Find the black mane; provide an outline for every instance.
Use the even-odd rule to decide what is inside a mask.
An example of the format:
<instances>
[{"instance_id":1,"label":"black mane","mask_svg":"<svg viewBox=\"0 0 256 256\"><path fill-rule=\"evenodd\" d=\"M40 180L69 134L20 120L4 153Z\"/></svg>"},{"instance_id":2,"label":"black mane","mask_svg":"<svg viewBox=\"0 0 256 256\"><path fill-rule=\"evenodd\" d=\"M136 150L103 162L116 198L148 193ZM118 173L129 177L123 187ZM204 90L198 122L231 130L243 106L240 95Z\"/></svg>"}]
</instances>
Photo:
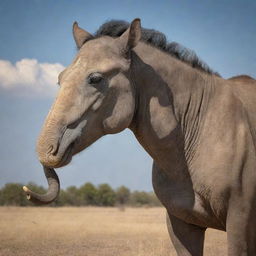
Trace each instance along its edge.
<instances>
[{"instance_id":1,"label":"black mane","mask_svg":"<svg viewBox=\"0 0 256 256\"><path fill-rule=\"evenodd\" d=\"M191 66L199 69L205 72L210 74L214 74L219 76L219 74L213 71L208 65L198 58L195 52L183 46L176 42L170 42L172 43L167 42L166 36L162 33L153 29L148 29L142 28L142 40L147 43L156 47L166 52L180 60L186 62ZM128 22L120 20L111 20L101 25L95 34L95 37L99 37L105 35L113 37L117 37L123 34L130 25Z\"/></svg>"}]
</instances>

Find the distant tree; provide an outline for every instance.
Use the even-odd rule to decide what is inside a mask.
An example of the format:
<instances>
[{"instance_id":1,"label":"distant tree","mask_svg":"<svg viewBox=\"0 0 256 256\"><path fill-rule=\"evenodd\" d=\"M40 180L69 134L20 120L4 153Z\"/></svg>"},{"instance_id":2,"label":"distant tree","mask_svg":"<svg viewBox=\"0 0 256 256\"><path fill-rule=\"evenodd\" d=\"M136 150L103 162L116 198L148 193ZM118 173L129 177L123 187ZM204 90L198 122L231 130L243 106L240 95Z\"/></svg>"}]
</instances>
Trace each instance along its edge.
<instances>
[{"instance_id":1,"label":"distant tree","mask_svg":"<svg viewBox=\"0 0 256 256\"><path fill-rule=\"evenodd\" d=\"M130 193L131 195L130 191L127 187L123 186L122 186L118 188L117 187L116 194L116 202L117 204L122 206L125 205L129 202L130 198Z\"/></svg>"},{"instance_id":2,"label":"distant tree","mask_svg":"<svg viewBox=\"0 0 256 256\"><path fill-rule=\"evenodd\" d=\"M101 206L114 206L115 204L116 198L115 191L107 184L102 184L98 186L98 193L97 200L97 204Z\"/></svg>"},{"instance_id":3,"label":"distant tree","mask_svg":"<svg viewBox=\"0 0 256 256\"><path fill-rule=\"evenodd\" d=\"M154 192L148 192L148 194L150 201L150 206L162 206L162 204L159 200Z\"/></svg>"},{"instance_id":4,"label":"distant tree","mask_svg":"<svg viewBox=\"0 0 256 256\"><path fill-rule=\"evenodd\" d=\"M0 189L0 205L4 205L4 203L2 193L2 189Z\"/></svg>"},{"instance_id":5,"label":"distant tree","mask_svg":"<svg viewBox=\"0 0 256 256\"><path fill-rule=\"evenodd\" d=\"M134 191L134 193L133 191L131 195L131 199L130 201L131 205L137 206L150 205L150 198L147 192L141 191Z\"/></svg>"},{"instance_id":6,"label":"distant tree","mask_svg":"<svg viewBox=\"0 0 256 256\"><path fill-rule=\"evenodd\" d=\"M22 184L14 183L7 183L1 190L0 197L1 195L0 201L1 205L23 206L27 205L28 203L28 202L23 192L22 187L23 187Z\"/></svg>"},{"instance_id":7,"label":"distant tree","mask_svg":"<svg viewBox=\"0 0 256 256\"><path fill-rule=\"evenodd\" d=\"M97 205L98 192L94 185L93 184L88 182L81 186L78 190L79 196L81 200L81 204L84 205Z\"/></svg>"},{"instance_id":8,"label":"distant tree","mask_svg":"<svg viewBox=\"0 0 256 256\"><path fill-rule=\"evenodd\" d=\"M154 192L136 191L135 191L131 193L130 201L130 205L135 206L162 206L161 202L159 200L156 196Z\"/></svg>"},{"instance_id":9,"label":"distant tree","mask_svg":"<svg viewBox=\"0 0 256 256\"><path fill-rule=\"evenodd\" d=\"M67 188L65 192L64 190L62 193L62 199L64 203L65 201L65 205L76 206L80 206L81 204L81 199L79 195L79 193L77 187L73 186L71 186Z\"/></svg>"},{"instance_id":10,"label":"distant tree","mask_svg":"<svg viewBox=\"0 0 256 256\"><path fill-rule=\"evenodd\" d=\"M92 183L88 182L83 185L79 188L72 186L69 187L65 190L60 189L60 193L56 201L49 206L77 206L86 205L109 206L113 206L116 204L122 208L128 204L132 206L161 206L161 204L154 192L150 192L138 191L131 192L127 187L123 186L116 189L116 191L113 190L110 185L106 184L102 184L97 187L95 187ZM27 206L34 206L34 204L27 200L24 192L22 188L23 184L13 183L7 183L0 191L0 205ZM27 184L30 189L38 193L42 194L46 193L46 189L44 187L36 185L37 184L31 182Z\"/></svg>"},{"instance_id":11,"label":"distant tree","mask_svg":"<svg viewBox=\"0 0 256 256\"><path fill-rule=\"evenodd\" d=\"M69 205L67 201L67 192L65 190L61 189L59 195L57 199L54 203L51 203L55 206L64 206Z\"/></svg>"}]
</instances>

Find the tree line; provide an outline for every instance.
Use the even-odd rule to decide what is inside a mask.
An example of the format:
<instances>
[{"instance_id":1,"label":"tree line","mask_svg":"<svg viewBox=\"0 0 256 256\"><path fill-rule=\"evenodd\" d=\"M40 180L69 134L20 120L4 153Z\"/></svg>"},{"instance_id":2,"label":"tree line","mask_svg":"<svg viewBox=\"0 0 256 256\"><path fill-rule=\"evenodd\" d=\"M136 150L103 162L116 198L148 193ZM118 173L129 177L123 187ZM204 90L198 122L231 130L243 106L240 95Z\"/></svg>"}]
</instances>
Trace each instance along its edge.
<instances>
[{"instance_id":1,"label":"tree line","mask_svg":"<svg viewBox=\"0 0 256 256\"><path fill-rule=\"evenodd\" d=\"M109 184L101 184L96 186L89 182L88 182L83 185L79 187L73 186L68 187L65 189L61 189L58 199L55 202L51 203L51 206L121 206L119 207L128 206L161 206L161 204L154 193L155 192L135 191L130 191L130 189L124 186L121 186L114 190ZM25 194L22 189L23 184L15 183L8 183L0 189L0 205L5 206L33 206L33 204L27 200ZM36 185L35 183L28 183L27 186L32 190L38 193L44 193L47 191L44 187Z\"/></svg>"}]
</instances>

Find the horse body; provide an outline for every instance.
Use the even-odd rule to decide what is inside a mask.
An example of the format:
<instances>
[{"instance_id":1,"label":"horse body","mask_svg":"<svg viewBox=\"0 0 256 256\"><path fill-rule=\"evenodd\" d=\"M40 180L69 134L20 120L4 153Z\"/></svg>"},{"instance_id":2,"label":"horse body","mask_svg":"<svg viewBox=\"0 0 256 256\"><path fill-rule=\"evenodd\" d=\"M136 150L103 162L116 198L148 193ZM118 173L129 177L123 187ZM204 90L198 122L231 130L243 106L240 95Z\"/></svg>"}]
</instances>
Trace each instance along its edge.
<instances>
[{"instance_id":1,"label":"horse body","mask_svg":"<svg viewBox=\"0 0 256 256\"><path fill-rule=\"evenodd\" d=\"M167 210L167 223L170 236L179 256L188 255L203 255L204 234L207 227L228 231L228 254L233 256L256 255L256 220L253 216L256 209L256 200L255 196L256 182L255 132L256 122L254 111L256 100L256 81L242 76L226 80L213 73L196 68L147 43L140 41L140 26L136 19L127 31L115 39L105 36L91 40L92 36L75 25L74 34L77 46L81 48L77 58L60 76L61 89L40 136L38 146L39 157L44 166L59 167L69 163L73 154L78 153L106 133L115 133L127 128L131 129L140 143L154 160L152 174L153 186L156 194Z\"/></svg>"}]
</instances>

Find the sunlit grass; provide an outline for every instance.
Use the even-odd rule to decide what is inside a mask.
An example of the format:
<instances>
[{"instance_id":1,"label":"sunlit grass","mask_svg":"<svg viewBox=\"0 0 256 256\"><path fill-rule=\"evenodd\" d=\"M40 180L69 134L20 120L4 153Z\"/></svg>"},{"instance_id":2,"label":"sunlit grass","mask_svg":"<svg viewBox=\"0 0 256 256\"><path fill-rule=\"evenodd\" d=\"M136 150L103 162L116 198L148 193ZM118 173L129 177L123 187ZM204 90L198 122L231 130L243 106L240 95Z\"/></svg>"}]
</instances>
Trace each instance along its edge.
<instances>
[{"instance_id":1,"label":"sunlit grass","mask_svg":"<svg viewBox=\"0 0 256 256\"><path fill-rule=\"evenodd\" d=\"M118 256L168 256L176 255L169 239L165 223L165 212L164 208L128 208L123 211L117 208L99 208L95 207L75 208L70 207L56 208L38 208L0 207L0 255L18 255L22 256L33 255L55 255L57 256L66 255ZM226 255L226 238L225 233L213 230L209 230L207 233L205 249L205 255Z\"/></svg>"}]
</instances>

